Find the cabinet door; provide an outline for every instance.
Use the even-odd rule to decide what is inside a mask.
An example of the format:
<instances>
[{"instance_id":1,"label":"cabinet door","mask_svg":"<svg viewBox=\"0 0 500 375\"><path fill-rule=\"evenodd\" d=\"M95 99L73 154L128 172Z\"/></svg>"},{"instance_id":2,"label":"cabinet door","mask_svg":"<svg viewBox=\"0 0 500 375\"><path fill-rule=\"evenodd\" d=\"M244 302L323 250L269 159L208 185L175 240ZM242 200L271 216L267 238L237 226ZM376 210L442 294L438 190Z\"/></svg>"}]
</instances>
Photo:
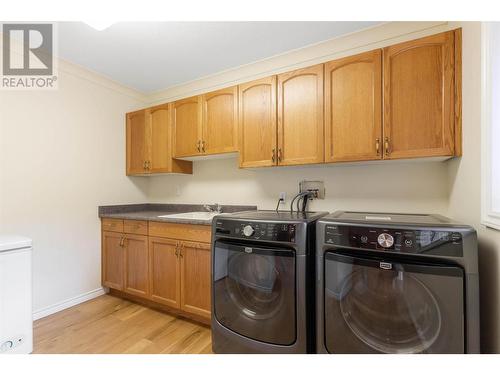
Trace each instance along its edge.
<instances>
[{"instance_id":1,"label":"cabinet door","mask_svg":"<svg viewBox=\"0 0 500 375\"><path fill-rule=\"evenodd\" d=\"M278 165L293 165L315 163L320 163L324 161L324 133L323 110L323 64L310 67L278 75Z\"/></svg>"},{"instance_id":2,"label":"cabinet door","mask_svg":"<svg viewBox=\"0 0 500 375\"><path fill-rule=\"evenodd\" d=\"M126 117L126 175L141 174L147 173L146 164L146 160L148 151L147 147L146 130L146 113L144 109L133 113L128 113Z\"/></svg>"},{"instance_id":3,"label":"cabinet door","mask_svg":"<svg viewBox=\"0 0 500 375\"><path fill-rule=\"evenodd\" d=\"M181 309L185 311L208 319L211 315L211 276L210 253L210 244L202 243L181 242Z\"/></svg>"},{"instance_id":4,"label":"cabinet door","mask_svg":"<svg viewBox=\"0 0 500 375\"><path fill-rule=\"evenodd\" d=\"M385 153L384 158L391 159L430 156L444 156L453 155L454 150L454 34L452 31L384 48L384 129Z\"/></svg>"},{"instance_id":5,"label":"cabinet door","mask_svg":"<svg viewBox=\"0 0 500 375\"><path fill-rule=\"evenodd\" d=\"M172 120L174 136L173 142L174 144L174 157L178 157L199 155L200 151L201 135L202 134L201 127L202 122L201 105L201 101L199 96L197 96L174 102L172 106Z\"/></svg>"},{"instance_id":6,"label":"cabinet door","mask_svg":"<svg viewBox=\"0 0 500 375\"><path fill-rule=\"evenodd\" d=\"M125 265L124 288L125 292L139 296L147 296L149 291L148 285L149 279L148 248L148 240L147 236L126 234L124 239Z\"/></svg>"},{"instance_id":7,"label":"cabinet door","mask_svg":"<svg viewBox=\"0 0 500 375\"><path fill-rule=\"evenodd\" d=\"M276 76L272 76L244 84L239 85L239 135L240 167L254 167L271 166L277 164L277 132L276 97Z\"/></svg>"},{"instance_id":8,"label":"cabinet door","mask_svg":"<svg viewBox=\"0 0 500 375\"><path fill-rule=\"evenodd\" d=\"M124 265L125 260L124 249L121 245L122 241L124 235L120 233L103 231L102 234L102 284L107 287L119 290L123 290L124 282Z\"/></svg>"},{"instance_id":9,"label":"cabinet door","mask_svg":"<svg viewBox=\"0 0 500 375\"><path fill-rule=\"evenodd\" d=\"M150 278L150 293L151 299L162 304L176 308L180 308L180 266L178 250L178 241L161 238L150 237L149 242Z\"/></svg>"},{"instance_id":10,"label":"cabinet door","mask_svg":"<svg viewBox=\"0 0 500 375\"><path fill-rule=\"evenodd\" d=\"M161 105L163 106L154 107L149 110L149 128L148 130L150 142L149 163L150 161L149 170L150 173L166 172L171 172L171 146L169 130L170 120L168 105Z\"/></svg>"},{"instance_id":11,"label":"cabinet door","mask_svg":"<svg viewBox=\"0 0 500 375\"><path fill-rule=\"evenodd\" d=\"M203 120L202 152L206 154L216 154L237 151L238 125L238 115L237 111L238 101L238 97L237 86L228 88L208 93L202 96Z\"/></svg>"},{"instance_id":12,"label":"cabinet door","mask_svg":"<svg viewBox=\"0 0 500 375\"><path fill-rule=\"evenodd\" d=\"M381 159L382 115L382 50L373 51L325 63L325 162L366 160Z\"/></svg>"}]
</instances>

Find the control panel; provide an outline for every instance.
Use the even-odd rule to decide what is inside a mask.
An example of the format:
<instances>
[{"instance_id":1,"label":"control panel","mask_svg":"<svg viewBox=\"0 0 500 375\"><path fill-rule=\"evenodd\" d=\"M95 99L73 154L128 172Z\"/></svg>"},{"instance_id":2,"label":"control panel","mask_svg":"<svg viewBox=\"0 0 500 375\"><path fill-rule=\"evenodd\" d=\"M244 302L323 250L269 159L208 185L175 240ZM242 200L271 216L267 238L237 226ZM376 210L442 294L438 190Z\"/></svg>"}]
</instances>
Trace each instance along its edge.
<instances>
[{"instance_id":1,"label":"control panel","mask_svg":"<svg viewBox=\"0 0 500 375\"><path fill-rule=\"evenodd\" d=\"M327 245L385 251L400 253L438 255L455 257L459 257L463 255L462 244L462 236L459 232L455 232L447 230L415 230L401 229L377 228L343 225L332 225L325 226L325 236L324 240Z\"/></svg>"},{"instance_id":2,"label":"control panel","mask_svg":"<svg viewBox=\"0 0 500 375\"><path fill-rule=\"evenodd\" d=\"M216 234L222 234L228 237L246 239L284 242L295 243L296 225L297 224L260 222L240 221L224 220L217 220L216 225Z\"/></svg>"}]
</instances>

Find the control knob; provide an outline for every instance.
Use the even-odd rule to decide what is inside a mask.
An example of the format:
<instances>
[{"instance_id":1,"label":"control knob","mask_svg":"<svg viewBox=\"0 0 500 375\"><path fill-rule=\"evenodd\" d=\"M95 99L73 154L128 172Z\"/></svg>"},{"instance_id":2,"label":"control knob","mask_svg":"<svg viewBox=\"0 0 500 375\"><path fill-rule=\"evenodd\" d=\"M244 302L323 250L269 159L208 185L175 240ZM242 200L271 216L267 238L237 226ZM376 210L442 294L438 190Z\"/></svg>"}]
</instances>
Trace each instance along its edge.
<instances>
[{"instance_id":1,"label":"control knob","mask_svg":"<svg viewBox=\"0 0 500 375\"><path fill-rule=\"evenodd\" d=\"M255 232L255 229L250 225L246 225L245 227L244 225L243 232L244 236L248 237L252 236Z\"/></svg>"},{"instance_id":2,"label":"control knob","mask_svg":"<svg viewBox=\"0 0 500 375\"><path fill-rule=\"evenodd\" d=\"M384 248L389 248L393 246L394 242L394 240L393 236L387 233L381 233L378 237L378 239L377 240L379 245Z\"/></svg>"}]
</instances>

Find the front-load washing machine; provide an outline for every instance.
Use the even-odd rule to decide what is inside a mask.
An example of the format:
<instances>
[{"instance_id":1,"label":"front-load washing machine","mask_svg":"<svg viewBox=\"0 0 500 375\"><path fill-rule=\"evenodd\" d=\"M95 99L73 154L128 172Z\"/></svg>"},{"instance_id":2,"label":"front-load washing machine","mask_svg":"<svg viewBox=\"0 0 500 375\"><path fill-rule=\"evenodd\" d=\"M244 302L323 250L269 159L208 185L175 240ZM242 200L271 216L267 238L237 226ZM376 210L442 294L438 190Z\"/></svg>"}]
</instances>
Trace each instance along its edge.
<instances>
[{"instance_id":1,"label":"front-load washing machine","mask_svg":"<svg viewBox=\"0 0 500 375\"><path fill-rule=\"evenodd\" d=\"M221 215L214 218L213 225L212 268L212 348L215 353L268 353L277 354L310 353L315 351L314 327L315 288L314 279L315 221L328 213L314 212L249 211L227 215Z\"/></svg>"},{"instance_id":2,"label":"front-load washing machine","mask_svg":"<svg viewBox=\"0 0 500 375\"><path fill-rule=\"evenodd\" d=\"M457 224L442 216L352 212L336 212L317 221L317 277L316 296L317 352L325 353L479 353L479 291L477 239L475 230L468 226Z\"/></svg>"}]
</instances>

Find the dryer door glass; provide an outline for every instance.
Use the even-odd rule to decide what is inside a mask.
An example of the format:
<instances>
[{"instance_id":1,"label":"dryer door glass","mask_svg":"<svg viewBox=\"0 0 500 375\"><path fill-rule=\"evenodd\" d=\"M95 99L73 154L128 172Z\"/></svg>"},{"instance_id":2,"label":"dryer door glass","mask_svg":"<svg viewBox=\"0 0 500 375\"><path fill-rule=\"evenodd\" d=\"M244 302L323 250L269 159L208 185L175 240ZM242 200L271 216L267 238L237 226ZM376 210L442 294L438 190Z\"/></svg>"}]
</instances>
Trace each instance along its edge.
<instances>
[{"instance_id":1,"label":"dryer door glass","mask_svg":"<svg viewBox=\"0 0 500 375\"><path fill-rule=\"evenodd\" d=\"M324 316L325 322L325 344L329 352L334 353L464 353L463 271L460 267L417 263L402 263L380 258L363 258L335 253L326 253L325 260Z\"/></svg>"},{"instance_id":2,"label":"dryer door glass","mask_svg":"<svg viewBox=\"0 0 500 375\"><path fill-rule=\"evenodd\" d=\"M295 252L290 249L276 249L230 244L218 241L215 246L213 273L214 282L213 286L215 318L225 327L243 336L263 342L282 345L292 345L296 338L295 267Z\"/></svg>"}]
</instances>

